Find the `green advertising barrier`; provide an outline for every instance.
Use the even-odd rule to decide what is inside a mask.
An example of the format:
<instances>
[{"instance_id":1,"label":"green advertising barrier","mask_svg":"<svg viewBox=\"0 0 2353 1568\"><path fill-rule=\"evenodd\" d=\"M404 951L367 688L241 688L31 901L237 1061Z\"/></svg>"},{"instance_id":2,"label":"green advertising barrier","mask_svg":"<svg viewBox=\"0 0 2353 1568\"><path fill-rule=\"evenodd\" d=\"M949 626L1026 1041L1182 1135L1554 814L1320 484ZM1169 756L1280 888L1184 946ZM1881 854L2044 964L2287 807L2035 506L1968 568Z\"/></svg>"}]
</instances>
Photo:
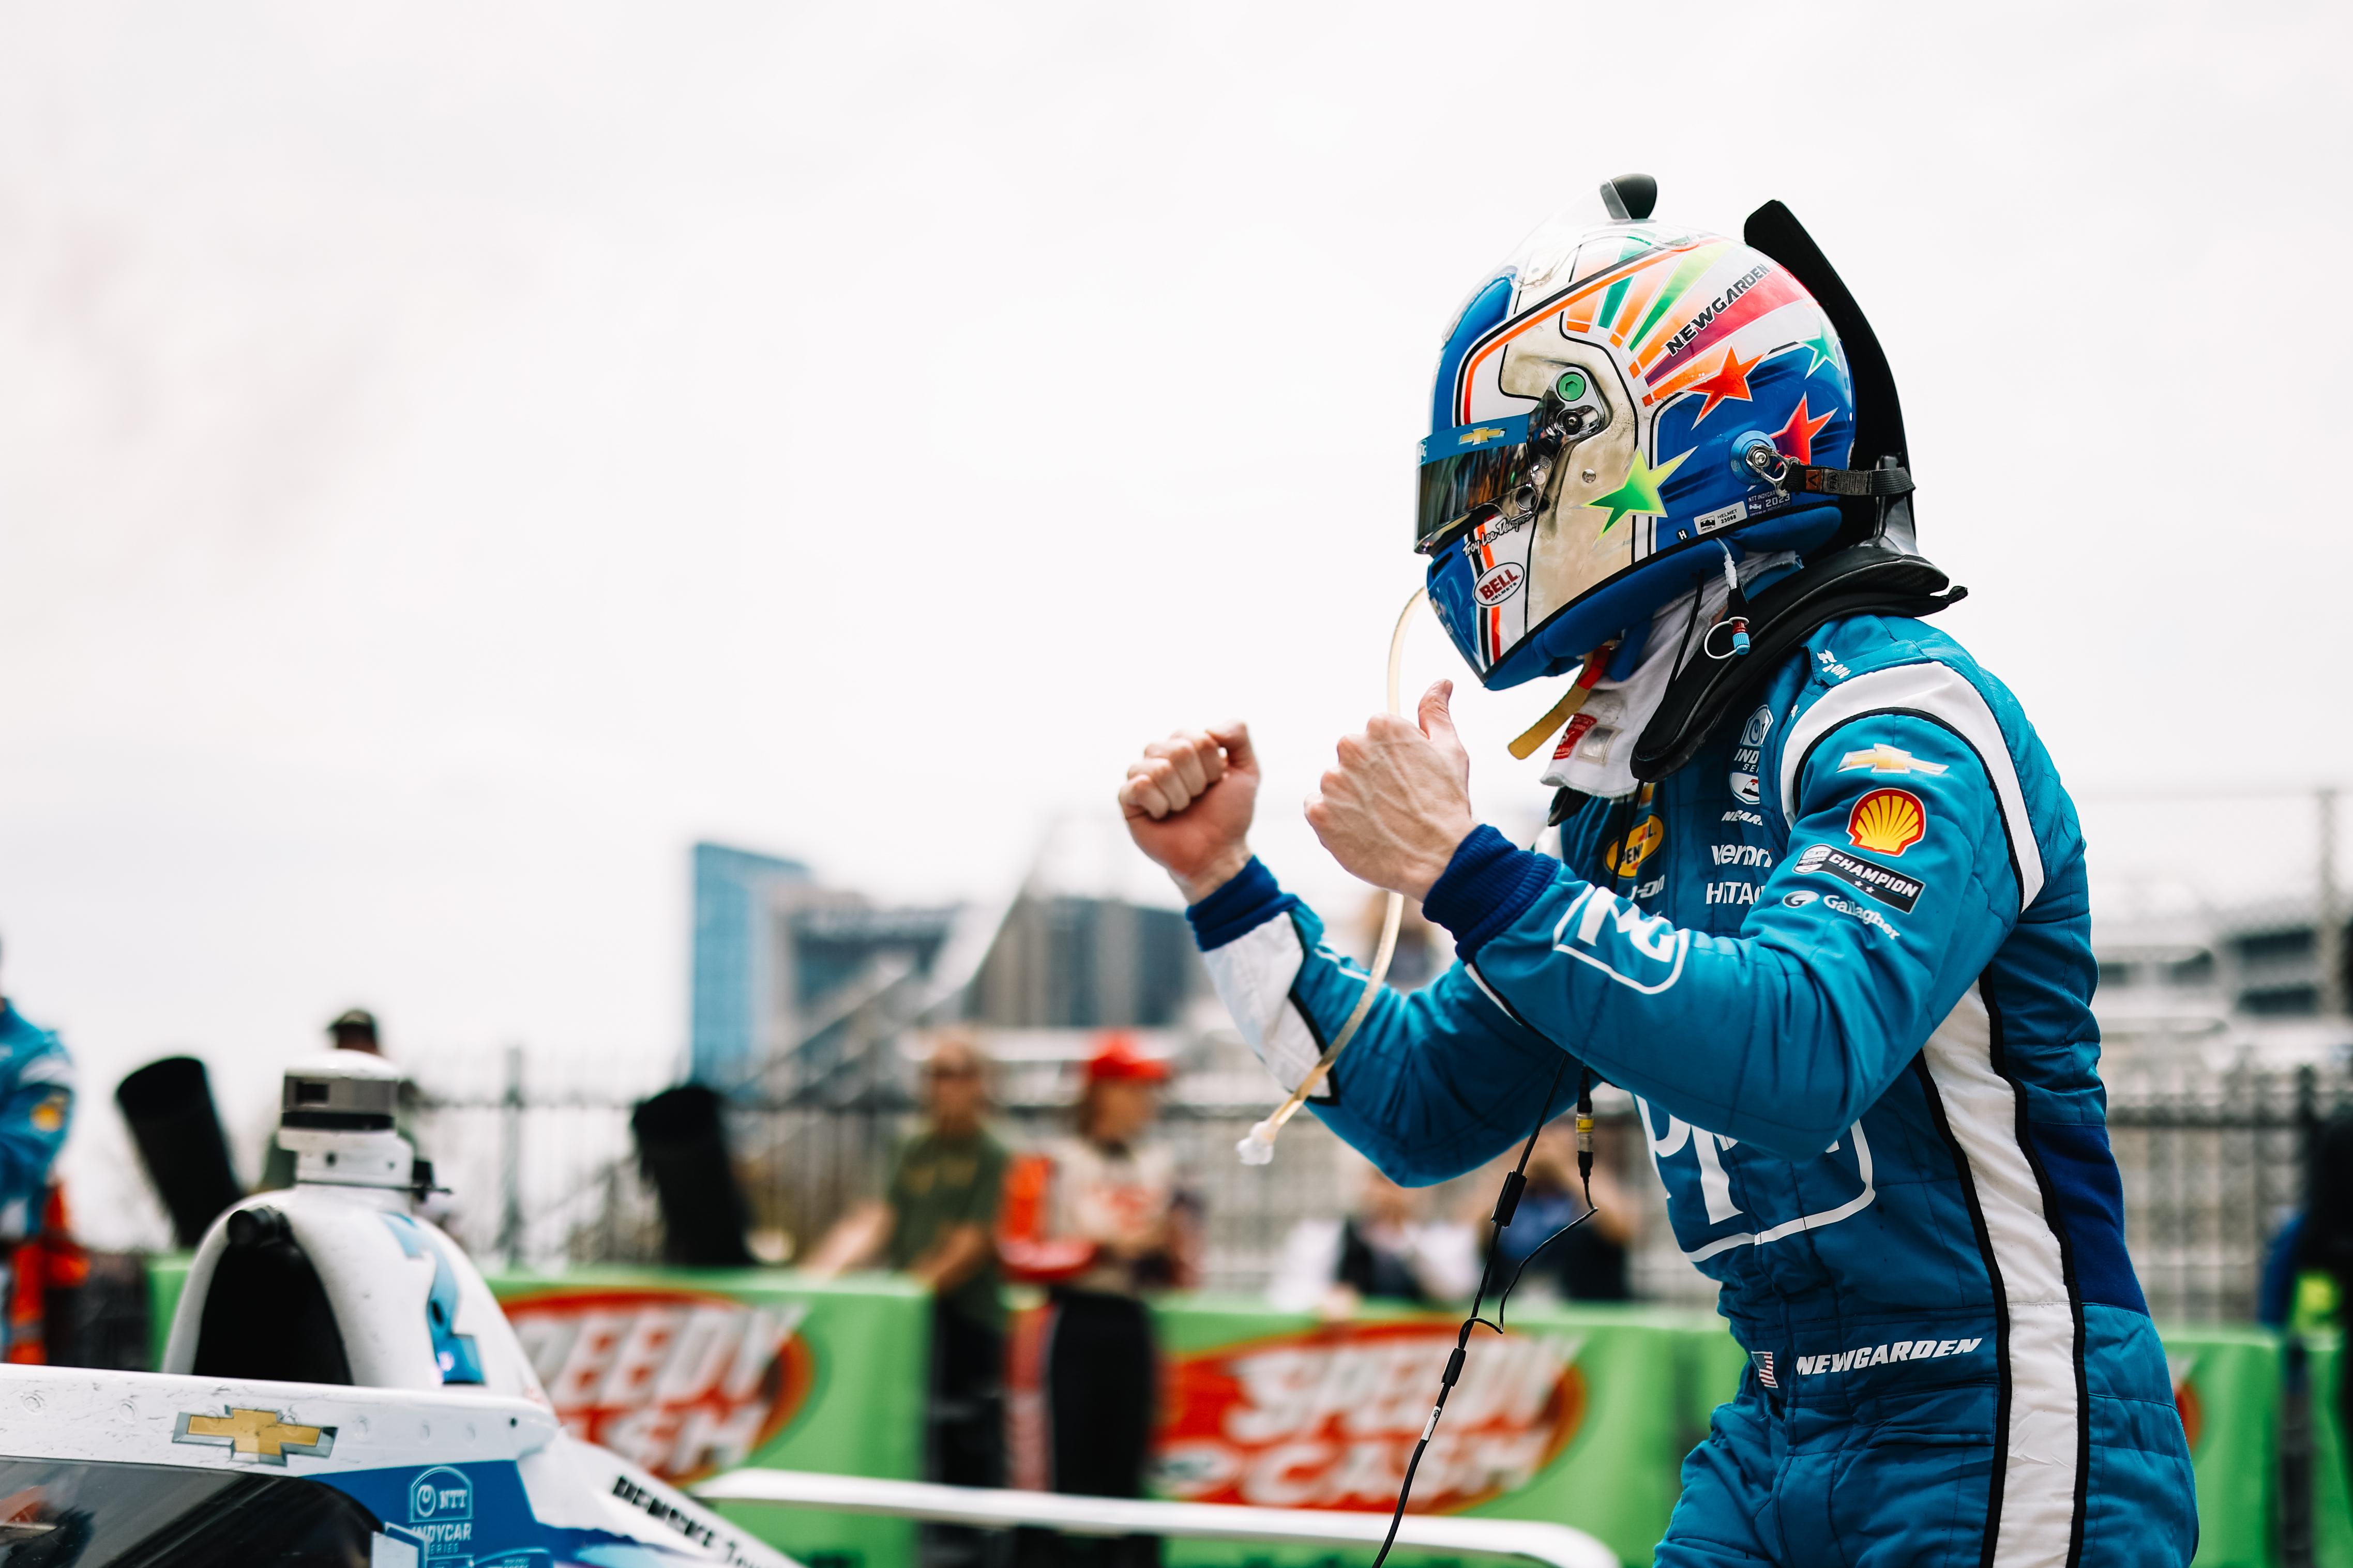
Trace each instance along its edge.
<instances>
[{"instance_id":1,"label":"green advertising barrier","mask_svg":"<svg viewBox=\"0 0 2353 1568\"><path fill-rule=\"evenodd\" d=\"M2276 1510L2282 1353L2278 1335L2259 1328L2175 1326L2162 1331L2168 1363L2195 1468L2200 1534L2196 1568L2265 1568L2277 1561Z\"/></svg>"},{"instance_id":2,"label":"green advertising barrier","mask_svg":"<svg viewBox=\"0 0 2353 1568\"><path fill-rule=\"evenodd\" d=\"M677 1480L740 1463L892 1479L921 1478L930 1300L907 1282L880 1274L822 1282L780 1268L715 1272L646 1269L491 1278L568 1426ZM1416 1489L1416 1499L1463 1515L1548 1520L1588 1531L1630 1564L1646 1563L1677 1497L1681 1458L1704 1436L1712 1408L1736 1392L1746 1358L1715 1316L1644 1308L1564 1307L1513 1312L1504 1340L1482 1331ZM1373 1309L1345 1324L1270 1310L1255 1298L1199 1296L1164 1299L1154 1311L1166 1366L1155 1485L1161 1495L1208 1501L1385 1510L1454 1339L1454 1319ZM2257 1329L2173 1327L2164 1340L2197 1469L2202 1568L2266 1568L2276 1562L2282 1356L2278 1337ZM2353 1500L2334 1392L2341 1358L2334 1335L2309 1336L2316 1562L2322 1568L2353 1568ZM742 1512L744 1525L818 1568L897 1568L914 1560L914 1527L904 1521L757 1507ZM1170 1543L1176 1568L1369 1563L1370 1554ZM184 1257L152 1261L151 1297L158 1356L187 1263Z\"/></svg>"},{"instance_id":3,"label":"green advertising barrier","mask_svg":"<svg viewBox=\"0 0 2353 1568\"><path fill-rule=\"evenodd\" d=\"M567 1427L680 1484L741 1464L901 1479L921 1479L931 1333L930 1294L896 1276L867 1275L824 1282L789 1270L589 1269L555 1277L498 1273L488 1277ZM738 1521L813 1568L899 1568L915 1562L915 1526L906 1520L757 1508ZM158 1363L188 1265L183 1257L151 1263L149 1293Z\"/></svg>"},{"instance_id":4,"label":"green advertising barrier","mask_svg":"<svg viewBox=\"0 0 2353 1568\"><path fill-rule=\"evenodd\" d=\"M741 1465L902 1479L922 1479L932 1313L930 1293L897 1276L869 1275L826 1281L788 1270L591 1269L554 1277L503 1273L488 1277L567 1427L679 1485ZM892 1568L915 1562L915 1525L905 1520L793 1510L753 1509L738 1521L812 1568Z\"/></svg>"},{"instance_id":5,"label":"green advertising barrier","mask_svg":"<svg viewBox=\"0 0 2353 1568\"><path fill-rule=\"evenodd\" d=\"M1725 1361L1694 1352L1727 1336L1708 1319L1638 1308L1578 1307L1513 1312L1507 1334L1475 1333L1462 1378L1415 1482L1416 1505L1472 1517L1524 1518L1567 1523L1595 1536L1628 1563L1646 1563L1673 1506L1696 1394L1682 1394L1691 1374L1720 1375ZM1451 1316L1372 1310L1341 1324L1271 1310L1255 1299L1193 1297L1161 1302L1155 1314L1165 1366L1155 1489L1162 1496L1207 1502L1387 1511L1429 1410L1459 1321ZM1275 1550L1171 1542L1166 1559L1178 1567L1370 1562L1370 1551Z\"/></svg>"},{"instance_id":6,"label":"green advertising barrier","mask_svg":"<svg viewBox=\"0 0 2353 1568\"><path fill-rule=\"evenodd\" d=\"M2346 1368L2340 1336L2333 1332L2314 1332L2304 1336L2313 1435L2312 1470L2314 1561L2316 1568L2353 1568L2353 1486L2348 1486L2348 1456L2345 1434L2338 1417L2337 1380Z\"/></svg>"}]
</instances>

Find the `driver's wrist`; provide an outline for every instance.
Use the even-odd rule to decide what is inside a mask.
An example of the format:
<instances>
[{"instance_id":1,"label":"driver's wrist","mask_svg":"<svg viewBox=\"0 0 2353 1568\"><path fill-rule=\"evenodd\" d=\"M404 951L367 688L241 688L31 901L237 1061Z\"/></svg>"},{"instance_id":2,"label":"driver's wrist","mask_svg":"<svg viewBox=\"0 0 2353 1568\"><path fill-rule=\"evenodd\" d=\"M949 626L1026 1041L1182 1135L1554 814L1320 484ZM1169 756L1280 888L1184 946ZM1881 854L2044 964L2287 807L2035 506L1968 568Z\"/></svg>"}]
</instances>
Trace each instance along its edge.
<instances>
[{"instance_id":1,"label":"driver's wrist","mask_svg":"<svg viewBox=\"0 0 2353 1568\"><path fill-rule=\"evenodd\" d=\"M1446 873L1459 853L1463 843L1480 825L1474 820L1465 820L1460 832L1452 836L1441 850L1418 856L1416 864L1408 869L1398 890L1419 903L1426 901L1430 890Z\"/></svg>"},{"instance_id":2,"label":"driver's wrist","mask_svg":"<svg viewBox=\"0 0 2353 1568\"><path fill-rule=\"evenodd\" d=\"M1194 873L1188 875L1171 869L1169 874L1188 905L1198 904L1242 871L1251 861L1253 855L1246 840L1240 840L1219 854Z\"/></svg>"}]
</instances>

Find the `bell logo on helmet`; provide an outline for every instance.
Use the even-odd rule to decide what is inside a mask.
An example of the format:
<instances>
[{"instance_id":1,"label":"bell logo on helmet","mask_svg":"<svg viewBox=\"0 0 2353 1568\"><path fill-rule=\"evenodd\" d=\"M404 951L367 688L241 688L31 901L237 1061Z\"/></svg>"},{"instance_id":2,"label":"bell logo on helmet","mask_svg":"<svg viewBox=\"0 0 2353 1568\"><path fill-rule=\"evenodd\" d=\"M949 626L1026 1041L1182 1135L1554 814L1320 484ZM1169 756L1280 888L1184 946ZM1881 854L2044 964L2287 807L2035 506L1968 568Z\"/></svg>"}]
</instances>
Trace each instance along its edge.
<instances>
[{"instance_id":1,"label":"bell logo on helmet","mask_svg":"<svg viewBox=\"0 0 2353 1568\"><path fill-rule=\"evenodd\" d=\"M1926 816L1925 806L1917 796L1901 789L1883 788L1871 791L1856 802L1850 814L1848 831L1851 843L1860 848L1900 858L1907 848L1924 837Z\"/></svg>"},{"instance_id":2,"label":"bell logo on helmet","mask_svg":"<svg viewBox=\"0 0 2353 1568\"><path fill-rule=\"evenodd\" d=\"M1482 606L1493 606L1507 600L1519 591L1525 581L1525 571L1515 563L1506 562L1493 568L1479 579L1475 588L1476 596Z\"/></svg>"}]
</instances>

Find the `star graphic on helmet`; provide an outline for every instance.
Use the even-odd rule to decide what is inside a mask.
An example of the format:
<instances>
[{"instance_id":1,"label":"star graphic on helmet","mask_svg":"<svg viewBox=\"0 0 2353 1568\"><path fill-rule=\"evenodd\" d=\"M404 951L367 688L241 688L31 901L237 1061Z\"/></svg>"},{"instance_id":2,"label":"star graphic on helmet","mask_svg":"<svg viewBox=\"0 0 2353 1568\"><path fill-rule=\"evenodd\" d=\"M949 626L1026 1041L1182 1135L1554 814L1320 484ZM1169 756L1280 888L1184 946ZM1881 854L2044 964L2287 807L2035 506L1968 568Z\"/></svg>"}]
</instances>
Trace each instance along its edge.
<instances>
[{"instance_id":1,"label":"star graphic on helmet","mask_svg":"<svg viewBox=\"0 0 2353 1568\"><path fill-rule=\"evenodd\" d=\"M1747 384L1747 376L1762 356L1741 362L1733 349L1727 346L1722 364L1712 375L1692 384L1688 390L1705 393L1705 401L1694 420L1694 426L1704 421L1718 404L1728 399L1751 400L1752 395Z\"/></svg>"},{"instance_id":2,"label":"star graphic on helmet","mask_svg":"<svg viewBox=\"0 0 2353 1568\"><path fill-rule=\"evenodd\" d=\"M1809 419L1808 399L1802 395L1788 423L1772 437L1775 447L1786 457L1798 463L1810 465L1812 461L1811 447L1813 438L1835 416L1831 414Z\"/></svg>"},{"instance_id":3,"label":"star graphic on helmet","mask_svg":"<svg viewBox=\"0 0 2353 1568\"><path fill-rule=\"evenodd\" d=\"M1811 357L1804 374L1809 377L1825 363L1831 363L1835 369L1839 364L1839 349L1825 328L1813 337L1796 345L1808 350Z\"/></svg>"},{"instance_id":4,"label":"star graphic on helmet","mask_svg":"<svg viewBox=\"0 0 2353 1568\"><path fill-rule=\"evenodd\" d=\"M1589 507L1609 509L1609 515L1599 532L1605 536L1617 522L1630 513L1664 515L1665 510L1659 489L1692 454L1694 448L1683 452L1655 469L1649 467L1638 448L1632 455L1630 470L1623 483L1617 489L1584 503Z\"/></svg>"}]
</instances>

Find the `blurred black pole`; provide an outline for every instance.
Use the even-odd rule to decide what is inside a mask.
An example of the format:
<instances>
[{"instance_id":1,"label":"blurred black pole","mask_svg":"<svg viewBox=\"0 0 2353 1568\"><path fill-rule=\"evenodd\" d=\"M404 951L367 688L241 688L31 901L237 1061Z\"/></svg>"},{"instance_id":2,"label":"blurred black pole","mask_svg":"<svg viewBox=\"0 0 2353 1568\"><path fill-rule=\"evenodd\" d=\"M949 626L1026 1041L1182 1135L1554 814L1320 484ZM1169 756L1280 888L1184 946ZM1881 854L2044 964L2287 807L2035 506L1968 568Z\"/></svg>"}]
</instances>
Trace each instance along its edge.
<instances>
[{"instance_id":1,"label":"blurred black pole","mask_svg":"<svg viewBox=\"0 0 2353 1568\"><path fill-rule=\"evenodd\" d=\"M170 1213L179 1247L195 1247L215 1217L245 1196L232 1167L203 1062L187 1056L159 1059L131 1073L120 1082L115 1096L151 1181Z\"/></svg>"},{"instance_id":2,"label":"blurred black pole","mask_svg":"<svg viewBox=\"0 0 2353 1568\"><path fill-rule=\"evenodd\" d=\"M704 1085L688 1084L661 1092L638 1104L630 1121L641 1167L654 1187L664 1221L664 1258L670 1263L691 1267L743 1267L756 1262L744 1241L749 1212L730 1160L723 1120L723 1098Z\"/></svg>"}]
</instances>

